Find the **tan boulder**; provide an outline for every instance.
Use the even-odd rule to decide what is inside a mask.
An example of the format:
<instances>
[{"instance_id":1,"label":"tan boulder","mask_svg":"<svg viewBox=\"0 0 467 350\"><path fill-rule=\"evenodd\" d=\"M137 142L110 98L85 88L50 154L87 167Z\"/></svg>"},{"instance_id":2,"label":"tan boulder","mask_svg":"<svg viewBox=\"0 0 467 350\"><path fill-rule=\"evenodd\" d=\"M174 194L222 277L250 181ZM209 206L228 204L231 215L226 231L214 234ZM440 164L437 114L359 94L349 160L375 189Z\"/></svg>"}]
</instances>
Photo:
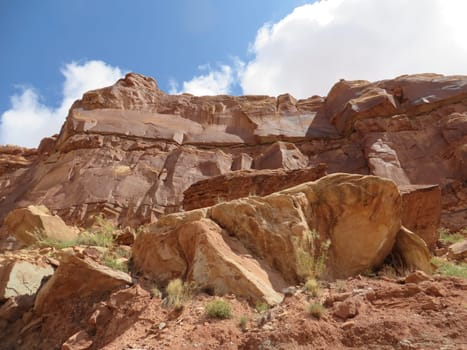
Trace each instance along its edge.
<instances>
[{"instance_id":1,"label":"tan boulder","mask_svg":"<svg viewBox=\"0 0 467 350\"><path fill-rule=\"evenodd\" d=\"M15 297L27 295L34 295L41 285L43 278L52 275L54 271L53 267L45 263L36 262L24 260L2 259L0 262L0 300Z\"/></svg>"},{"instance_id":2,"label":"tan boulder","mask_svg":"<svg viewBox=\"0 0 467 350\"><path fill-rule=\"evenodd\" d=\"M213 207L165 216L137 237L133 249L133 259L135 268L164 283L174 278L181 277L196 281L202 286L223 293L233 293L273 303L280 299L279 292L285 284L292 284L304 278L302 254L316 259L318 254L328 255L325 275L331 278L349 276L380 264L391 250L400 227L400 194L395 184L391 181L372 176L335 174L263 197L248 197L218 204ZM327 239L330 243L329 251L319 250Z\"/></svg>"},{"instance_id":3,"label":"tan boulder","mask_svg":"<svg viewBox=\"0 0 467 350\"><path fill-rule=\"evenodd\" d=\"M66 225L62 219L58 216L52 215L48 209L44 206L40 205L41 206L29 206L25 208L16 209L9 213L5 219L6 232L14 235L19 243L25 245L31 245L36 243L41 239L51 239L61 241L72 241L78 237L78 232L77 230Z\"/></svg>"},{"instance_id":4,"label":"tan boulder","mask_svg":"<svg viewBox=\"0 0 467 350\"><path fill-rule=\"evenodd\" d=\"M54 311L55 307L65 300L69 300L75 297L82 298L105 293L121 288L131 284L132 280L130 276L123 272L114 270L106 266L101 265L85 255L82 259L75 255L63 253L60 258L60 264L54 274L40 290L37 295L35 302L34 309L38 314Z\"/></svg>"},{"instance_id":5,"label":"tan boulder","mask_svg":"<svg viewBox=\"0 0 467 350\"><path fill-rule=\"evenodd\" d=\"M448 247L448 257L453 260L463 261L467 262L467 239L464 239L464 240L453 244Z\"/></svg>"},{"instance_id":6,"label":"tan boulder","mask_svg":"<svg viewBox=\"0 0 467 350\"><path fill-rule=\"evenodd\" d=\"M424 240L414 233L402 226L397 235L395 244L393 250L394 253L400 256L406 267L410 269L417 269L429 274L433 273L433 268L430 261L431 257L429 250Z\"/></svg>"},{"instance_id":7,"label":"tan boulder","mask_svg":"<svg viewBox=\"0 0 467 350\"><path fill-rule=\"evenodd\" d=\"M182 277L195 282L198 287L219 294L232 293L255 300L263 300L271 304L276 304L282 300L282 295L276 291L284 288L286 284L280 275L264 267L261 262L251 257L250 252L236 239L227 235L225 231L212 221L208 219L201 219L192 221L181 225L173 230L159 234L147 233L142 233L138 236L134 249L134 261L139 266L143 266L148 276L164 284L175 278Z\"/></svg>"}]
</instances>

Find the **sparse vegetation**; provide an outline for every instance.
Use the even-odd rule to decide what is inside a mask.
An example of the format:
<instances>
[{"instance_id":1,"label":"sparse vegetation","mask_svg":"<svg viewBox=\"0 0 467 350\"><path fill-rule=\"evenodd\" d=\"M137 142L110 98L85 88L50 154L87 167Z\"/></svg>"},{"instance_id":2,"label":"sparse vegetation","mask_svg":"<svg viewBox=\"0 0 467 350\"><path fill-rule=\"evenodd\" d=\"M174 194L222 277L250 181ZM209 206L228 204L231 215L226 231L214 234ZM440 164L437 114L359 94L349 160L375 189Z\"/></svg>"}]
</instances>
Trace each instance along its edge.
<instances>
[{"instance_id":1,"label":"sparse vegetation","mask_svg":"<svg viewBox=\"0 0 467 350\"><path fill-rule=\"evenodd\" d=\"M301 247L297 249L298 252L297 261L299 273L304 280L311 279L317 279L322 275L325 269L330 245L330 240L321 241L317 231L311 230L307 236L306 242ZM316 242L322 242L319 244Z\"/></svg>"},{"instance_id":2,"label":"sparse vegetation","mask_svg":"<svg viewBox=\"0 0 467 350\"><path fill-rule=\"evenodd\" d=\"M463 278L467 278L467 263L462 262L457 264L453 262L445 260L441 258L437 257L433 257L431 261L436 267L436 272L442 275L458 277Z\"/></svg>"},{"instance_id":3,"label":"sparse vegetation","mask_svg":"<svg viewBox=\"0 0 467 350\"><path fill-rule=\"evenodd\" d=\"M255 306L255 310L259 313L263 313L269 310L269 305L267 303L263 302L257 302Z\"/></svg>"},{"instance_id":4,"label":"sparse vegetation","mask_svg":"<svg viewBox=\"0 0 467 350\"><path fill-rule=\"evenodd\" d=\"M380 269L378 272L378 275L383 276L394 279L398 277L398 273L395 267L391 265L387 264L384 264Z\"/></svg>"},{"instance_id":5,"label":"sparse vegetation","mask_svg":"<svg viewBox=\"0 0 467 350\"><path fill-rule=\"evenodd\" d=\"M455 232L451 233L448 228L439 228L438 231L440 238L440 240L444 243L449 245L455 243L459 242L465 239L466 239L467 233L467 228L465 228L457 232Z\"/></svg>"},{"instance_id":6,"label":"sparse vegetation","mask_svg":"<svg viewBox=\"0 0 467 350\"><path fill-rule=\"evenodd\" d=\"M95 216L95 222L94 226L87 230L81 233L78 239L78 244L92 246L111 247L113 244L113 235L117 228L111 221L105 219L102 215Z\"/></svg>"},{"instance_id":7,"label":"sparse vegetation","mask_svg":"<svg viewBox=\"0 0 467 350\"><path fill-rule=\"evenodd\" d=\"M232 308L230 304L226 301L222 299L217 299L215 300L210 302L206 304L205 309L205 313L207 317L211 318L224 319L228 319L232 317Z\"/></svg>"},{"instance_id":8,"label":"sparse vegetation","mask_svg":"<svg viewBox=\"0 0 467 350\"><path fill-rule=\"evenodd\" d=\"M238 325L242 331L246 331L247 328L248 318L246 315L243 315L239 318Z\"/></svg>"},{"instance_id":9,"label":"sparse vegetation","mask_svg":"<svg viewBox=\"0 0 467 350\"><path fill-rule=\"evenodd\" d=\"M172 306L176 308L181 307L192 296L194 287L188 283L184 283L181 279L177 278L169 282L166 289L167 295L167 305Z\"/></svg>"},{"instance_id":10,"label":"sparse vegetation","mask_svg":"<svg viewBox=\"0 0 467 350\"><path fill-rule=\"evenodd\" d=\"M153 298L160 298L162 296L162 292L160 290L157 285L154 285L150 290L151 294Z\"/></svg>"},{"instance_id":11,"label":"sparse vegetation","mask_svg":"<svg viewBox=\"0 0 467 350\"><path fill-rule=\"evenodd\" d=\"M309 314L314 317L318 319L321 319L324 314L325 314L326 310L324 306L322 304L318 303L310 303L307 308Z\"/></svg>"},{"instance_id":12,"label":"sparse vegetation","mask_svg":"<svg viewBox=\"0 0 467 350\"><path fill-rule=\"evenodd\" d=\"M78 240L64 241L62 241L50 238L40 238L38 241L38 245L41 247L51 247L59 250L71 247L78 245Z\"/></svg>"},{"instance_id":13,"label":"sparse vegetation","mask_svg":"<svg viewBox=\"0 0 467 350\"><path fill-rule=\"evenodd\" d=\"M62 249L79 245L93 246L97 246L109 248L113 245L113 235L117 228L111 221L105 219L102 215L95 216L95 222L94 226L80 233L77 239L68 241L62 241L50 238L40 238L38 242L38 246L44 246L53 247L57 249ZM37 237L42 237L44 236L40 230L35 230L33 234Z\"/></svg>"},{"instance_id":14,"label":"sparse vegetation","mask_svg":"<svg viewBox=\"0 0 467 350\"><path fill-rule=\"evenodd\" d=\"M317 297L319 295L320 291L320 286L318 281L314 278L308 278L304 286L305 291L309 292L313 297Z\"/></svg>"},{"instance_id":15,"label":"sparse vegetation","mask_svg":"<svg viewBox=\"0 0 467 350\"><path fill-rule=\"evenodd\" d=\"M128 267L127 260L119 256L113 252L108 252L103 255L102 260L104 264L110 268L124 272L128 272Z\"/></svg>"}]
</instances>

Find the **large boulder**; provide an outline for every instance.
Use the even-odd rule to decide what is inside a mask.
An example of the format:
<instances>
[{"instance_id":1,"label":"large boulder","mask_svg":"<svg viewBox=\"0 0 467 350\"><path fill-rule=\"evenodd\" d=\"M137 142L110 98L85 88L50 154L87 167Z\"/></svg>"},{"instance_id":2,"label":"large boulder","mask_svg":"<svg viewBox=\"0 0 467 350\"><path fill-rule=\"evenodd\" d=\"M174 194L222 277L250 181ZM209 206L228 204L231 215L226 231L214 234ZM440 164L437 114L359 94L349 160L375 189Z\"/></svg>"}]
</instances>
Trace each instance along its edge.
<instances>
[{"instance_id":1,"label":"large boulder","mask_svg":"<svg viewBox=\"0 0 467 350\"><path fill-rule=\"evenodd\" d=\"M400 227L401 217L401 199L396 185L391 181L372 176L332 174L313 182L306 183L263 197L248 197L218 204L213 207L165 216L138 236L133 247L133 259L135 268L161 283L167 283L170 279L181 277L195 281L199 286L223 293L231 292L272 303L279 301L278 293L285 284L295 283L303 278L303 255L307 256L310 263L318 261L320 253L327 263L322 275L333 278L350 276L382 263L391 250ZM325 250L326 242L330 244Z\"/></svg>"},{"instance_id":2,"label":"large boulder","mask_svg":"<svg viewBox=\"0 0 467 350\"><path fill-rule=\"evenodd\" d=\"M455 260L467 262L467 239L451 244L448 248L448 257L453 260Z\"/></svg>"},{"instance_id":3,"label":"large boulder","mask_svg":"<svg viewBox=\"0 0 467 350\"><path fill-rule=\"evenodd\" d=\"M72 241L78 237L78 231L75 229L66 225L60 217L56 215L52 215L46 207L42 206L29 206L26 208L16 209L9 213L5 219L5 225L7 233L12 234L21 245L31 245L36 243L41 239L51 239L61 241Z\"/></svg>"},{"instance_id":4,"label":"large boulder","mask_svg":"<svg viewBox=\"0 0 467 350\"><path fill-rule=\"evenodd\" d=\"M54 271L53 267L42 261L32 261L24 260L20 258L16 259L12 258L4 258L0 260L0 300L28 295L33 296L38 290L44 278L46 278L52 275Z\"/></svg>"},{"instance_id":5,"label":"large boulder","mask_svg":"<svg viewBox=\"0 0 467 350\"><path fill-rule=\"evenodd\" d=\"M114 270L106 266L100 264L85 256L79 257L73 254L62 253L60 260L60 264L55 272L43 287L39 291L35 300L34 309L37 314L59 311L59 305L66 301L68 302L74 298L83 298L102 295L109 293L117 289L122 288L131 284L132 280L130 276L123 272Z\"/></svg>"},{"instance_id":6,"label":"large boulder","mask_svg":"<svg viewBox=\"0 0 467 350\"><path fill-rule=\"evenodd\" d=\"M441 206L441 191L438 185L404 185L406 186L398 186L402 196L402 223L406 228L415 233L423 239L430 250L434 248L439 238L438 228L440 224Z\"/></svg>"}]
</instances>

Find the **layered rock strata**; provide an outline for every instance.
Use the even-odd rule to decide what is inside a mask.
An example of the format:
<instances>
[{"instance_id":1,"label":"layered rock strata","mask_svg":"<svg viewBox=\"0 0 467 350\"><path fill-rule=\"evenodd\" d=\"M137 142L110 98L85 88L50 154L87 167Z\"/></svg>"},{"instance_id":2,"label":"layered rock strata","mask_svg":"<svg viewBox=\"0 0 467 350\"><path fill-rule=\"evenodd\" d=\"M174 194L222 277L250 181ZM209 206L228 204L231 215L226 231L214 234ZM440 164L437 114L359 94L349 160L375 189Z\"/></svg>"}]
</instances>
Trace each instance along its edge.
<instances>
[{"instance_id":1,"label":"layered rock strata","mask_svg":"<svg viewBox=\"0 0 467 350\"><path fill-rule=\"evenodd\" d=\"M326 98L317 96L298 100L287 94L276 97L260 96L210 96L198 97L187 94L172 96L161 91L154 80L137 74L129 74L111 87L88 92L72 106L59 136L44 139L37 152L21 150L24 160L11 156L11 148L0 149L2 164L0 175L0 220L13 209L34 204L44 204L70 224L88 225L93 214L102 212L125 225L137 225L153 221L159 216L182 210L183 194L193 183L236 170L300 169L326 162L328 173L342 172L377 175L391 179L399 185L439 184L442 195L442 225L456 230L467 224L467 77L429 74L406 76L372 83L365 81L340 81L331 90Z\"/></svg>"}]
</instances>

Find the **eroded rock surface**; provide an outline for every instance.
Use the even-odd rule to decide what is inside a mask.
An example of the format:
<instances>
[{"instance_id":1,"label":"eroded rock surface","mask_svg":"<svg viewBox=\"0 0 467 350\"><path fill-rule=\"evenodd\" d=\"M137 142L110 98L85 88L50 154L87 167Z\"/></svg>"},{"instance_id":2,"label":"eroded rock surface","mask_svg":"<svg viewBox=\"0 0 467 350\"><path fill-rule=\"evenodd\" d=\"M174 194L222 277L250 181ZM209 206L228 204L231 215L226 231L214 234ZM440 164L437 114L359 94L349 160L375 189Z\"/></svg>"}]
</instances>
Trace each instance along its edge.
<instances>
[{"instance_id":1,"label":"eroded rock surface","mask_svg":"<svg viewBox=\"0 0 467 350\"><path fill-rule=\"evenodd\" d=\"M117 289L130 285L132 281L130 276L123 272L114 270L106 266L100 264L85 256L79 257L73 254L63 253L60 259L60 265L52 276L47 282L39 291L36 297L34 308L35 313L40 314L59 312L61 304L74 298L90 298L96 295L100 295L105 294Z\"/></svg>"},{"instance_id":2,"label":"eroded rock surface","mask_svg":"<svg viewBox=\"0 0 467 350\"><path fill-rule=\"evenodd\" d=\"M93 214L102 212L123 224L133 226L154 221L159 216L182 210L183 192L196 182L237 170L284 169L300 169L326 162L329 173L343 172L378 175L391 179L399 185L439 185L442 193L442 225L456 231L467 224L467 189L465 179L467 175L467 77L430 74L406 76L372 83L364 81L339 81L325 98L317 96L298 100L287 94L276 97L260 96L212 96L198 97L187 94L172 96L161 91L154 80L137 74L129 74L111 87L88 92L72 106L60 135L44 139L37 151L2 149L0 153L8 158L0 173L0 220L13 209L39 203L44 204L70 224L88 225Z\"/></svg>"},{"instance_id":3,"label":"eroded rock surface","mask_svg":"<svg viewBox=\"0 0 467 350\"><path fill-rule=\"evenodd\" d=\"M31 245L36 243L42 239L50 239L58 241L72 241L78 237L78 230L68 226L64 222L59 216L51 214L49 210L44 206L31 206L14 210L7 215L4 222L6 234L14 236L18 244L25 246Z\"/></svg>"},{"instance_id":4,"label":"eroded rock surface","mask_svg":"<svg viewBox=\"0 0 467 350\"><path fill-rule=\"evenodd\" d=\"M296 186L264 197L248 197L218 204L212 207L166 216L138 236L133 247L134 267L160 283L166 283L172 279L180 277L193 280L198 286L222 293L231 293L255 299L262 299L272 304L279 300L277 293L288 284L293 284L303 278L303 253L311 257L311 261L320 254L324 255L327 261L325 273L328 277L347 277L381 264L392 249L401 224L401 198L397 187L392 181L372 176L332 174L315 181ZM329 250L321 251L321 242L330 242Z\"/></svg>"},{"instance_id":5,"label":"eroded rock surface","mask_svg":"<svg viewBox=\"0 0 467 350\"><path fill-rule=\"evenodd\" d=\"M324 163L308 168L288 170L283 168L271 170L247 170L235 171L197 182L191 186L184 192L183 207L186 210L190 210L205 207L212 206L220 202L251 196L264 196L291 187L307 182L316 180L326 175L326 167Z\"/></svg>"}]
</instances>

